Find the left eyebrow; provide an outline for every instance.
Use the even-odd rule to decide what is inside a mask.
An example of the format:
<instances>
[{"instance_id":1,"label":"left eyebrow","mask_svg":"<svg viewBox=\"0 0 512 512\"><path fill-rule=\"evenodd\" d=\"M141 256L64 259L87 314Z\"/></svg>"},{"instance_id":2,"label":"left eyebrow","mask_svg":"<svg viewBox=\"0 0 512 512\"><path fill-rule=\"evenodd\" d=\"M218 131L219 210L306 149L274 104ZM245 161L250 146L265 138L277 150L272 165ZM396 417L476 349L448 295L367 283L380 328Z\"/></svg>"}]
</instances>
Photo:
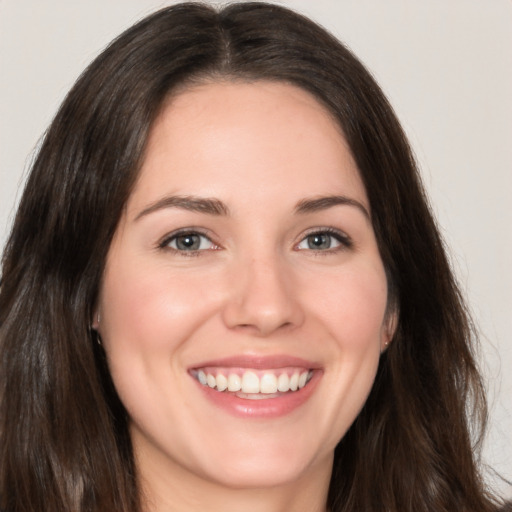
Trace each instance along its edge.
<instances>
[{"instance_id":1,"label":"left eyebrow","mask_svg":"<svg viewBox=\"0 0 512 512\"><path fill-rule=\"evenodd\" d=\"M214 198L206 198L194 196L167 196L151 204L141 211L135 218L136 221L143 217L152 213L163 209L172 208L180 209L218 216L227 216L229 213L227 206L219 200Z\"/></svg>"},{"instance_id":2,"label":"left eyebrow","mask_svg":"<svg viewBox=\"0 0 512 512\"><path fill-rule=\"evenodd\" d=\"M304 199L298 202L295 208L296 213L301 214L315 212L331 208L332 207L340 205L348 205L356 208L370 221L370 214L366 207L360 202L354 199L345 196L337 195L331 196L323 196L306 199Z\"/></svg>"}]
</instances>

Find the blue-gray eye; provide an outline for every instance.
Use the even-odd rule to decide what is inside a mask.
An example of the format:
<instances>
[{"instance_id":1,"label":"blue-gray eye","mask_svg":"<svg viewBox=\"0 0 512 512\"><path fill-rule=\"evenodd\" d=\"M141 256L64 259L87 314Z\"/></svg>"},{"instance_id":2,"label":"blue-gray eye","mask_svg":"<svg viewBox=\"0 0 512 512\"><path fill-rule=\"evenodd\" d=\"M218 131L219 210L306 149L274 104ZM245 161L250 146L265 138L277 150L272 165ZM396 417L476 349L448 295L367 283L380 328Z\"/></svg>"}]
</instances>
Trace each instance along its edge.
<instances>
[{"instance_id":1,"label":"blue-gray eye","mask_svg":"<svg viewBox=\"0 0 512 512\"><path fill-rule=\"evenodd\" d=\"M297 249L302 250L324 251L331 249L335 249L343 245L349 245L342 235L336 233L322 232L316 232L308 235L297 245Z\"/></svg>"},{"instance_id":2,"label":"blue-gray eye","mask_svg":"<svg viewBox=\"0 0 512 512\"><path fill-rule=\"evenodd\" d=\"M174 236L166 241L165 246L178 251L197 251L211 249L215 246L210 239L204 235L197 233L182 233Z\"/></svg>"}]
</instances>

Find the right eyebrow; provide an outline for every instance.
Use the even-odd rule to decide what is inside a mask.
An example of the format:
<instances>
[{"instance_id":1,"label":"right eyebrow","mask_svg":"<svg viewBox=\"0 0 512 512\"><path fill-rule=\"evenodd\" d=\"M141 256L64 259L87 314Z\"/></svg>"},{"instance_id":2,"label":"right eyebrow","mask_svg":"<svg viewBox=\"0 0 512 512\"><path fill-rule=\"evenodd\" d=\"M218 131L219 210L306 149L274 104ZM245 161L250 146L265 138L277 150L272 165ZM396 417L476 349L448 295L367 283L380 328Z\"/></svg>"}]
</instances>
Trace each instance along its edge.
<instances>
[{"instance_id":1,"label":"right eyebrow","mask_svg":"<svg viewBox=\"0 0 512 512\"><path fill-rule=\"evenodd\" d=\"M369 211L363 204L362 202L352 198L340 195L334 195L332 196L322 196L304 199L299 202L296 207L296 212L300 214L324 210L340 205L348 205L356 208L365 216L367 220L371 219Z\"/></svg>"},{"instance_id":2,"label":"right eyebrow","mask_svg":"<svg viewBox=\"0 0 512 512\"><path fill-rule=\"evenodd\" d=\"M228 207L220 200L213 198L207 198L192 196L176 196L166 196L150 204L137 214L135 221L154 212L168 208L176 208L218 216L227 216L229 213Z\"/></svg>"}]
</instances>

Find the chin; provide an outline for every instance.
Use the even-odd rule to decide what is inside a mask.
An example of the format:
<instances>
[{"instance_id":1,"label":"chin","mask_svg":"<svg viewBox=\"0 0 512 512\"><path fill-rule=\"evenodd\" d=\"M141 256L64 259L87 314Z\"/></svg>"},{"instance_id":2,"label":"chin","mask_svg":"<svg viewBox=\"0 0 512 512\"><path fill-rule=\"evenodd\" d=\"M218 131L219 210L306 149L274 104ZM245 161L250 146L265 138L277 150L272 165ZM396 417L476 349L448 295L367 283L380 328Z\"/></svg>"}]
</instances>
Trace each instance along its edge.
<instances>
[{"instance_id":1,"label":"chin","mask_svg":"<svg viewBox=\"0 0 512 512\"><path fill-rule=\"evenodd\" d=\"M245 464L238 464L228 467L219 467L215 473L209 475L209 479L225 487L233 489L258 489L282 486L296 482L302 478L307 471L307 466L303 465L299 467L286 461L259 461L245 461Z\"/></svg>"},{"instance_id":2,"label":"chin","mask_svg":"<svg viewBox=\"0 0 512 512\"><path fill-rule=\"evenodd\" d=\"M259 442L245 447L231 446L228 453L220 459L216 456L214 461L203 469L207 478L224 486L235 489L250 488L267 488L286 485L299 481L310 473L317 472L320 467L326 467L330 472L332 465L333 451L322 455L312 452L311 441L302 446L293 439L288 439L287 442L271 443Z\"/></svg>"}]
</instances>

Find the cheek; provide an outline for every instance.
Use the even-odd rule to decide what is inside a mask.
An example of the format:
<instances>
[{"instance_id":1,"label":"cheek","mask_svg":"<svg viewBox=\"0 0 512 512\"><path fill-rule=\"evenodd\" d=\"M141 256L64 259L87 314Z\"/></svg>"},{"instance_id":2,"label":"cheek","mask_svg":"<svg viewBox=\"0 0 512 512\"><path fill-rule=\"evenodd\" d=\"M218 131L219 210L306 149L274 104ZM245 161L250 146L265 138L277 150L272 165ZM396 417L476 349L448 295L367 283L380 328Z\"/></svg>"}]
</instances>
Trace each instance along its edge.
<instances>
[{"instance_id":1,"label":"cheek","mask_svg":"<svg viewBox=\"0 0 512 512\"><path fill-rule=\"evenodd\" d=\"M161 265L149 265L147 261L141 261L136 258L127 258L122 261L119 257L114 266L106 268L100 302L101 320L100 331L113 381L122 401L136 424L159 424L158 412L167 404L175 402L173 394L181 384L181 380L173 378L180 372L181 355L197 325L207 319L212 308L205 295L204 288L199 287L199 276L182 276ZM163 389L159 384L172 381L173 385ZM201 280L204 284L204 275Z\"/></svg>"},{"instance_id":2,"label":"cheek","mask_svg":"<svg viewBox=\"0 0 512 512\"><path fill-rule=\"evenodd\" d=\"M321 319L328 329L331 336L345 349L364 350L366 346L373 346L380 343L387 302L387 283L383 268L379 265L359 265L345 268L330 278L322 280L321 285L316 287L312 292L311 306L314 310L316 317Z\"/></svg>"},{"instance_id":3,"label":"cheek","mask_svg":"<svg viewBox=\"0 0 512 512\"><path fill-rule=\"evenodd\" d=\"M332 450L347 431L361 410L373 385L380 358L382 334L387 301L387 285L384 270L378 261L355 263L331 273L330 278L310 279L303 283L304 297L308 297L310 319L313 323L311 333L321 335L319 342L324 351L326 363L322 385L325 395L329 397L328 402L321 401L314 416L314 425L310 426L320 432L328 432L328 440L322 450Z\"/></svg>"},{"instance_id":4,"label":"cheek","mask_svg":"<svg viewBox=\"0 0 512 512\"><path fill-rule=\"evenodd\" d=\"M208 296L204 293L205 288L213 284L205 281L205 276L199 281L190 274L184 277L159 266L153 267L135 261L130 264L119 263L115 268L106 270L101 301L102 324L101 333L107 346L113 350L118 346L143 351L150 348L154 350L167 350L174 345L178 345L195 326L206 315L209 308Z\"/></svg>"}]
</instances>

